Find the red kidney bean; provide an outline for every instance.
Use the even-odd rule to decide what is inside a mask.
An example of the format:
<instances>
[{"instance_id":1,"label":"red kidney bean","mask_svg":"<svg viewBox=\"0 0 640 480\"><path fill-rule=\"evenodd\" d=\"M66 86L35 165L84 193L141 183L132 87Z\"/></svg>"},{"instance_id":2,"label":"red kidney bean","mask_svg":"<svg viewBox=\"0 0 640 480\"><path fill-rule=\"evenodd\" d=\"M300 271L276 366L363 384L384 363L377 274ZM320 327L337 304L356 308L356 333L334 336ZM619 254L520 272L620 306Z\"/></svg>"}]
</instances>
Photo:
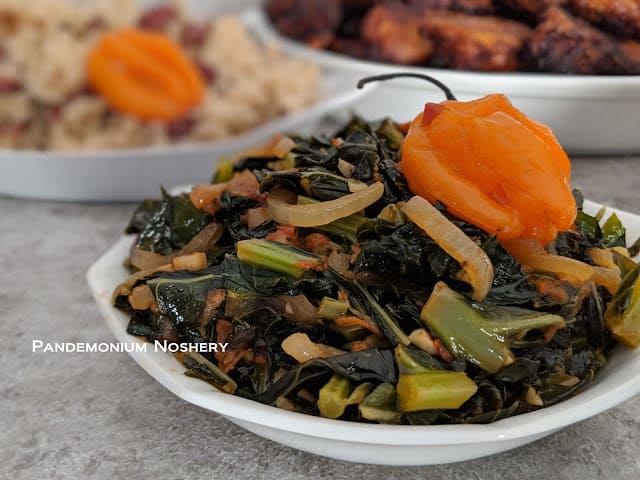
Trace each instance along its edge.
<instances>
[{"instance_id":1,"label":"red kidney bean","mask_svg":"<svg viewBox=\"0 0 640 480\"><path fill-rule=\"evenodd\" d=\"M195 125L195 120L191 117L187 116L169 123L165 125L165 132L170 138L174 139L186 136L189 134Z\"/></svg>"},{"instance_id":2,"label":"red kidney bean","mask_svg":"<svg viewBox=\"0 0 640 480\"><path fill-rule=\"evenodd\" d=\"M138 20L138 26L145 29L164 31L168 27L169 23L177 17L178 13L176 9L172 6L159 6L161 7L152 8L143 13Z\"/></svg>"},{"instance_id":3,"label":"red kidney bean","mask_svg":"<svg viewBox=\"0 0 640 480\"><path fill-rule=\"evenodd\" d=\"M202 62L196 61L195 64L198 69L203 77L207 85L210 85L214 83L217 76L217 73L215 68Z\"/></svg>"},{"instance_id":4,"label":"red kidney bean","mask_svg":"<svg viewBox=\"0 0 640 480\"><path fill-rule=\"evenodd\" d=\"M210 25L206 23L200 23L188 22L183 25L180 37L181 42L188 47L199 47L203 45L209 32Z\"/></svg>"},{"instance_id":5,"label":"red kidney bean","mask_svg":"<svg viewBox=\"0 0 640 480\"><path fill-rule=\"evenodd\" d=\"M11 77L5 76L0 76L0 93L5 93L17 91L21 89L22 87L21 83L16 79Z\"/></svg>"}]
</instances>

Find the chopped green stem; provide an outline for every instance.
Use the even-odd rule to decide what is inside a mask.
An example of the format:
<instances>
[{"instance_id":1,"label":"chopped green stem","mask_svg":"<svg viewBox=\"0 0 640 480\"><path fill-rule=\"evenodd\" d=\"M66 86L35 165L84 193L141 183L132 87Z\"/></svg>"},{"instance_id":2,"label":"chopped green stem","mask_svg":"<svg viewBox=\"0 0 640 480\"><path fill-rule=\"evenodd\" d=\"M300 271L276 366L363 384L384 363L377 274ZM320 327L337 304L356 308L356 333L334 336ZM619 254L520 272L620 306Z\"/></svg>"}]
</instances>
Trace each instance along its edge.
<instances>
[{"instance_id":1,"label":"chopped green stem","mask_svg":"<svg viewBox=\"0 0 640 480\"><path fill-rule=\"evenodd\" d=\"M626 232L624 227L617 215L614 212L605 222L602 227L602 243L604 247L622 246L622 247L626 246Z\"/></svg>"},{"instance_id":2,"label":"chopped green stem","mask_svg":"<svg viewBox=\"0 0 640 480\"><path fill-rule=\"evenodd\" d=\"M511 336L529 330L552 326L563 327L565 323L563 318L557 315L536 312L518 308L485 307L485 311L473 308L465 299L442 282L439 282L421 313L421 319L439 338L454 356L470 361L485 370L493 373L514 362L514 356L509 347Z\"/></svg>"},{"instance_id":3,"label":"chopped green stem","mask_svg":"<svg viewBox=\"0 0 640 480\"><path fill-rule=\"evenodd\" d=\"M359 410L362 417L368 420L375 421L382 423L398 423L401 419L402 414L396 410L396 390L393 384L387 383L383 383L378 386L370 393L364 399L359 406Z\"/></svg>"},{"instance_id":4,"label":"chopped green stem","mask_svg":"<svg viewBox=\"0 0 640 480\"><path fill-rule=\"evenodd\" d=\"M318 308L318 314L320 318L327 320L334 320L339 317L345 316L349 308L349 302L345 300L339 300L328 297L323 297Z\"/></svg>"},{"instance_id":5,"label":"chopped green stem","mask_svg":"<svg viewBox=\"0 0 640 480\"><path fill-rule=\"evenodd\" d=\"M457 409L477 391L477 385L463 372L458 372L442 370L433 370L415 374L400 375L397 387L397 406L399 411L408 412L436 409Z\"/></svg>"},{"instance_id":6,"label":"chopped green stem","mask_svg":"<svg viewBox=\"0 0 640 480\"><path fill-rule=\"evenodd\" d=\"M369 292L365 287L356 282L353 283L359 288L368 304L369 308L373 312L373 317L378 325L388 338L395 344L409 345L411 343L408 337L396 322L382 306L378 304L374 297Z\"/></svg>"},{"instance_id":7,"label":"chopped green stem","mask_svg":"<svg viewBox=\"0 0 640 480\"><path fill-rule=\"evenodd\" d=\"M204 380L225 393L234 393L237 388L237 384L230 377L202 355L196 352L188 352L184 358L183 363L188 369L186 375Z\"/></svg>"},{"instance_id":8,"label":"chopped green stem","mask_svg":"<svg viewBox=\"0 0 640 480\"><path fill-rule=\"evenodd\" d=\"M233 177L234 169L234 162L230 159L221 159L218 163L217 169L213 179L213 184L222 183L228 181Z\"/></svg>"},{"instance_id":9,"label":"chopped green stem","mask_svg":"<svg viewBox=\"0 0 640 480\"><path fill-rule=\"evenodd\" d=\"M363 401L372 388L371 383L364 383L359 385L353 390L349 380L343 377L334 374L331 378L320 390L317 404L321 415L326 418L338 418L343 415L347 406L357 404Z\"/></svg>"},{"instance_id":10,"label":"chopped green stem","mask_svg":"<svg viewBox=\"0 0 640 480\"><path fill-rule=\"evenodd\" d=\"M427 371L438 370L442 370L443 368L439 361L426 352L417 349L412 346L406 347L402 345L398 345L395 349L395 356L399 371L400 374L412 374L423 373Z\"/></svg>"},{"instance_id":11,"label":"chopped green stem","mask_svg":"<svg viewBox=\"0 0 640 480\"><path fill-rule=\"evenodd\" d=\"M322 263L322 259L309 253L286 244L271 241L262 239L250 239L237 242L237 256L240 261L244 263L278 272L294 278L301 278L307 270L314 270L320 267Z\"/></svg>"},{"instance_id":12,"label":"chopped green stem","mask_svg":"<svg viewBox=\"0 0 640 480\"><path fill-rule=\"evenodd\" d=\"M636 347L640 346L640 263L624 278L618 290L606 309L605 316L605 321L607 326L617 340L631 347Z\"/></svg>"}]
</instances>

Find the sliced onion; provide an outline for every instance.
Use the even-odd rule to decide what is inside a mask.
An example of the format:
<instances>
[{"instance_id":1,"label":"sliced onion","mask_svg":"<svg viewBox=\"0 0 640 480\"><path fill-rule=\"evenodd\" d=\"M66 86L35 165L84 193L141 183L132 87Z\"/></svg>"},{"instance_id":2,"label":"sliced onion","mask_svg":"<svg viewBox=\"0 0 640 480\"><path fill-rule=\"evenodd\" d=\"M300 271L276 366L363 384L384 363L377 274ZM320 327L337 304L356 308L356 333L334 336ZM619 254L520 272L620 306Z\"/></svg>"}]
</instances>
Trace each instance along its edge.
<instances>
[{"instance_id":1,"label":"sliced onion","mask_svg":"<svg viewBox=\"0 0 640 480\"><path fill-rule=\"evenodd\" d=\"M588 252L590 256L593 261L597 266L606 268L620 274L620 269L614 260L613 256L613 252L611 249L595 248L590 248Z\"/></svg>"},{"instance_id":2,"label":"sliced onion","mask_svg":"<svg viewBox=\"0 0 640 480\"><path fill-rule=\"evenodd\" d=\"M522 255L514 257L528 270L541 271L552 273L564 277L569 277L568 280L574 279L581 283L590 280L594 274L593 267L583 262L570 258L557 255L545 254L535 254L533 255Z\"/></svg>"},{"instance_id":3,"label":"sliced onion","mask_svg":"<svg viewBox=\"0 0 640 480\"><path fill-rule=\"evenodd\" d=\"M297 205L287 203L277 190L270 193L267 202L267 208L270 215L277 223L301 227L311 227L325 225L358 212L379 200L385 191L382 182L377 182L360 191L346 195L337 199L318 203Z\"/></svg>"},{"instance_id":4,"label":"sliced onion","mask_svg":"<svg viewBox=\"0 0 640 480\"><path fill-rule=\"evenodd\" d=\"M276 311L283 313L283 315L303 328L309 328L318 323L319 321L317 310L304 294L292 296L285 295L274 297L270 303Z\"/></svg>"},{"instance_id":5,"label":"sliced onion","mask_svg":"<svg viewBox=\"0 0 640 480\"><path fill-rule=\"evenodd\" d=\"M175 256L172 260L173 265L175 270L181 270L198 271L207 268L207 258L204 252L196 252L190 254Z\"/></svg>"},{"instance_id":6,"label":"sliced onion","mask_svg":"<svg viewBox=\"0 0 640 480\"><path fill-rule=\"evenodd\" d=\"M621 281L621 277L619 272L617 273L614 271L607 268L599 267L593 267L594 273L592 278L593 282L606 288L608 292L614 295L617 291L620 285Z\"/></svg>"},{"instance_id":7,"label":"sliced onion","mask_svg":"<svg viewBox=\"0 0 640 480\"><path fill-rule=\"evenodd\" d=\"M167 264L144 270L140 270L132 275L114 289L112 296L112 302L114 305L117 298L122 295L127 296L131 294L135 284L140 280L157 272L174 272L173 264L169 263Z\"/></svg>"},{"instance_id":8,"label":"sliced onion","mask_svg":"<svg viewBox=\"0 0 640 480\"><path fill-rule=\"evenodd\" d=\"M351 178L355 170L355 166L352 164L340 158L339 157L337 167L341 174L346 178Z\"/></svg>"},{"instance_id":9,"label":"sliced onion","mask_svg":"<svg viewBox=\"0 0 640 480\"><path fill-rule=\"evenodd\" d=\"M483 300L491 287L494 276L493 266L490 259L480 247L458 227L451 222L435 207L425 199L419 196L413 196L402 208L403 213L413 222L426 232L440 247L460 264L473 288L472 298L477 301Z\"/></svg>"},{"instance_id":10,"label":"sliced onion","mask_svg":"<svg viewBox=\"0 0 640 480\"><path fill-rule=\"evenodd\" d=\"M369 186L367 184L359 180L348 178L347 182L350 193L354 193L365 189Z\"/></svg>"},{"instance_id":11,"label":"sliced onion","mask_svg":"<svg viewBox=\"0 0 640 480\"><path fill-rule=\"evenodd\" d=\"M298 332L292 334L283 340L281 345L283 350L299 362L302 363L315 358L326 358L341 355L347 352L327 345L318 343L311 341L307 334Z\"/></svg>"},{"instance_id":12,"label":"sliced onion","mask_svg":"<svg viewBox=\"0 0 640 480\"><path fill-rule=\"evenodd\" d=\"M291 138L287 136L283 136L273 147L273 152L274 156L282 159L297 145Z\"/></svg>"},{"instance_id":13,"label":"sliced onion","mask_svg":"<svg viewBox=\"0 0 640 480\"><path fill-rule=\"evenodd\" d=\"M146 270L170 263L175 257L200 252L205 252L214 246L223 234L224 227L216 222L212 222L206 226L197 234L181 249L169 255L164 255L140 249L133 245L130 251L130 261L131 265L140 270Z\"/></svg>"}]
</instances>

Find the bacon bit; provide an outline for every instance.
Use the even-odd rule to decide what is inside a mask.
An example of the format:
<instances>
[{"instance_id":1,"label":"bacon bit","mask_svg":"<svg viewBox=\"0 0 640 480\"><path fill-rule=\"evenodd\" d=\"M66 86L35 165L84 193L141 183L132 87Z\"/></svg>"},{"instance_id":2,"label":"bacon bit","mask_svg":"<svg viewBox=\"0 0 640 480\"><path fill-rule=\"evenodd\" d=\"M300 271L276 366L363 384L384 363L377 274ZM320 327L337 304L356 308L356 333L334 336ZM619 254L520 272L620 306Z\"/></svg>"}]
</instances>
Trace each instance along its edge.
<instances>
[{"instance_id":1,"label":"bacon bit","mask_svg":"<svg viewBox=\"0 0 640 480\"><path fill-rule=\"evenodd\" d=\"M434 344L436 348L438 351L438 356L440 356L444 361L449 362L453 359L450 353L442 343L439 339L435 339Z\"/></svg>"},{"instance_id":2,"label":"bacon bit","mask_svg":"<svg viewBox=\"0 0 640 480\"><path fill-rule=\"evenodd\" d=\"M536 290L540 296L551 298L556 304L565 304L569 303L569 294L564 283L562 281L550 279L540 279L536 281Z\"/></svg>"},{"instance_id":3,"label":"bacon bit","mask_svg":"<svg viewBox=\"0 0 640 480\"><path fill-rule=\"evenodd\" d=\"M351 352L363 351L368 349L378 347L382 347L386 345L385 338L374 335L370 335L361 340L351 342L350 349Z\"/></svg>"},{"instance_id":4,"label":"bacon bit","mask_svg":"<svg viewBox=\"0 0 640 480\"><path fill-rule=\"evenodd\" d=\"M223 289L216 289L208 292L207 297L203 311L202 319L204 324L208 323L213 317L216 311L222 304L226 299L227 292Z\"/></svg>"},{"instance_id":5,"label":"bacon bit","mask_svg":"<svg viewBox=\"0 0 640 480\"><path fill-rule=\"evenodd\" d=\"M318 264L317 262L313 261L304 260L300 260L295 263L296 268L298 268L304 270L312 270L320 272L325 270L325 266L322 262Z\"/></svg>"},{"instance_id":6,"label":"bacon bit","mask_svg":"<svg viewBox=\"0 0 640 480\"><path fill-rule=\"evenodd\" d=\"M227 341L233 330L233 324L229 321L225 319L218 319L215 326L217 338L217 343L224 343Z\"/></svg>"},{"instance_id":7,"label":"bacon bit","mask_svg":"<svg viewBox=\"0 0 640 480\"><path fill-rule=\"evenodd\" d=\"M268 240L280 243L288 244L294 246L299 246L300 242L298 234L296 227L287 225L281 225L273 232L272 232L265 237Z\"/></svg>"},{"instance_id":8,"label":"bacon bit","mask_svg":"<svg viewBox=\"0 0 640 480\"><path fill-rule=\"evenodd\" d=\"M325 235L321 233L313 233L306 236L304 240L304 250L315 253L322 252L326 252L328 246L332 244L331 240Z\"/></svg>"},{"instance_id":9,"label":"bacon bit","mask_svg":"<svg viewBox=\"0 0 640 480\"><path fill-rule=\"evenodd\" d=\"M265 365L268 361L266 347L259 350L254 351L253 362L254 364L259 365Z\"/></svg>"},{"instance_id":10,"label":"bacon bit","mask_svg":"<svg viewBox=\"0 0 640 480\"><path fill-rule=\"evenodd\" d=\"M333 250L326 259L327 266L333 269L345 277L349 279L353 279L353 274L350 270L351 260L350 254L340 253L336 250Z\"/></svg>"},{"instance_id":11,"label":"bacon bit","mask_svg":"<svg viewBox=\"0 0 640 480\"><path fill-rule=\"evenodd\" d=\"M245 355L249 353L249 349L245 349L241 350L229 350L226 352L221 353L221 357L218 361L218 365L221 370L225 373L227 373L234 369L238 362L243 359Z\"/></svg>"},{"instance_id":12,"label":"bacon bit","mask_svg":"<svg viewBox=\"0 0 640 480\"><path fill-rule=\"evenodd\" d=\"M332 146L337 147L341 145L345 141L340 137L334 137L336 138L332 138L331 141Z\"/></svg>"},{"instance_id":13,"label":"bacon bit","mask_svg":"<svg viewBox=\"0 0 640 480\"><path fill-rule=\"evenodd\" d=\"M218 183L220 184L198 185L193 187L189 195L190 200L194 206L212 215L214 215L219 209L218 200L226 188L226 183Z\"/></svg>"},{"instance_id":14,"label":"bacon bit","mask_svg":"<svg viewBox=\"0 0 640 480\"><path fill-rule=\"evenodd\" d=\"M223 372L227 373L232 370L248 351L248 349L234 350L228 350L225 352L216 352L214 355L219 367ZM225 343L229 338L233 330L233 326L232 323L224 319L218 319L216 322L216 327L217 343Z\"/></svg>"},{"instance_id":15,"label":"bacon bit","mask_svg":"<svg viewBox=\"0 0 640 480\"><path fill-rule=\"evenodd\" d=\"M243 171L235 173L232 178L227 184L226 190L230 195L247 197L255 200L258 198L259 190L259 184L256 178L250 170L244 170Z\"/></svg>"},{"instance_id":16,"label":"bacon bit","mask_svg":"<svg viewBox=\"0 0 640 480\"><path fill-rule=\"evenodd\" d=\"M370 320L361 319L361 318L353 316L343 316L341 317L337 317L334 322L334 325L338 327L360 327L365 329L376 335L381 337L382 334L378 327Z\"/></svg>"}]
</instances>

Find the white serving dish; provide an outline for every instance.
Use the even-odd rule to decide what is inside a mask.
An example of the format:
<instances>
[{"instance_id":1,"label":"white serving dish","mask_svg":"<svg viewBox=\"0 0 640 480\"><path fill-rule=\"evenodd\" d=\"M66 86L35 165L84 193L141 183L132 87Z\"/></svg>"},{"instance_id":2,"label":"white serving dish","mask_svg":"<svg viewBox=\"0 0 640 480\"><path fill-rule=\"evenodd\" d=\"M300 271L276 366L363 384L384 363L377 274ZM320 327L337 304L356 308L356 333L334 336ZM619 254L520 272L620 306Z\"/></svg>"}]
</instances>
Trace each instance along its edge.
<instances>
[{"instance_id":1,"label":"white serving dish","mask_svg":"<svg viewBox=\"0 0 640 480\"><path fill-rule=\"evenodd\" d=\"M224 416L238 425L258 435L295 448L320 455L353 462L395 465L422 465L455 462L481 457L501 452L526 444L611 408L640 393L640 352L617 346L606 366L599 372L593 384L575 397L550 407L485 425L406 426L377 425L326 419L280 409L217 391L207 383L183 375L184 368L173 356L160 351L132 352L131 356L146 372L178 397ZM87 279L100 310L118 341L126 343L142 341L127 334L128 315L111 306L112 289L129 275L122 262L127 257L133 238L129 236L122 238L91 266L87 273ZM636 239L640 234L640 216L620 211L616 211L627 228L628 239ZM586 210L595 213L601 206L587 201Z\"/></svg>"},{"instance_id":2,"label":"white serving dish","mask_svg":"<svg viewBox=\"0 0 640 480\"><path fill-rule=\"evenodd\" d=\"M355 86L360 76L357 72L329 68L322 68L319 100L302 111L280 117L242 134L220 141L156 147L90 152L59 152L23 151L0 149L0 195L52 200L79 201L135 201L157 196L161 185L191 184L205 180L213 174L217 160L261 144L277 133L293 130L302 134L311 134L320 123L323 117L329 114L347 115L353 102L364 97L370 91L358 91ZM213 16L219 8L213 2L192 1L187 4L189 11L199 15ZM246 22L249 29L253 28L254 22L247 16ZM146 1L141 4L159 3L154 1ZM258 39L262 40L261 34L256 33Z\"/></svg>"},{"instance_id":3,"label":"white serving dish","mask_svg":"<svg viewBox=\"0 0 640 480\"><path fill-rule=\"evenodd\" d=\"M449 86L459 100L470 100L492 93L503 93L520 109L533 118L551 127L565 149L574 154L640 154L640 136L637 129L640 124L640 76L587 76L533 73L484 73L420 67L411 67L359 60L340 54L314 49L280 35L274 28L261 10L255 9L248 14L254 29L262 37L278 43L284 51L317 63L322 66L360 72L363 76L403 71L428 74L434 76ZM354 110L365 118L376 118L388 114L398 121L407 121L414 118L425 103L444 100L442 93L434 87L421 80L399 79L384 84L372 95L356 103Z\"/></svg>"}]
</instances>

